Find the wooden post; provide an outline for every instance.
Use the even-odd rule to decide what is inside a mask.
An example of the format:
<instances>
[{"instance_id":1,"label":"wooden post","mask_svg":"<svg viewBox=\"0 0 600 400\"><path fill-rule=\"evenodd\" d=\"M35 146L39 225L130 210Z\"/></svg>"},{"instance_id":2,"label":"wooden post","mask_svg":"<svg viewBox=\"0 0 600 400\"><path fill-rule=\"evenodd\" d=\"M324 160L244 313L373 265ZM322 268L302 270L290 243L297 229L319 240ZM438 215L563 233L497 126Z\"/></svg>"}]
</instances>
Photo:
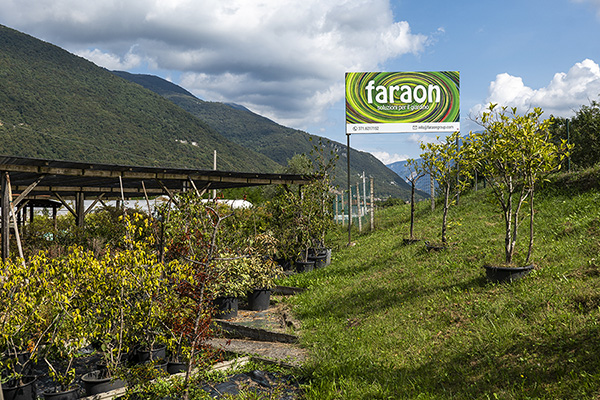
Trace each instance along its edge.
<instances>
[{"instance_id":1,"label":"wooden post","mask_svg":"<svg viewBox=\"0 0 600 400\"><path fill-rule=\"evenodd\" d=\"M54 229L56 231L58 227L57 224L57 206L53 205L52 208L52 214Z\"/></svg>"},{"instance_id":2,"label":"wooden post","mask_svg":"<svg viewBox=\"0 0 600 400\"><path fill-rule=\"evenodd\" d=\"M10 227L9 223L10 218L9 209L9 197L7 185L6 173L2 173L1 178L1 189L2 193L1 202L1 210L2 218L1 225L2 247L1 245L2 260L5 261L9 258L10 238Z\"/></svg>"},{"instance_id":3,"label":"wooden post","mask_svg":"<svg viewBox=\"0 0 600 400\"><path fill-rule=\"evenodd\" d=\"M353 216L352 192L352 189L350 185L349 190L350 188L348 197L349 201L348 206L348 214L349 218L348 220L349 228L349 232L351 229L352 222ZM350 238L350 233L349 236ZM350 241L349 244L351 243Z\"/></svg>"},{"instance_id":4,"label":"wooden post","mask_svg":"<svg viewBox=\"0 0 600 400\"><path fill-rule=\"evenodd\" d=\"M357 183L357 214L358 218L359 232L362 232L362 217L361 212L362 208L361 207L360 188L360 183Z\"/></svg>"},{"instance_id":5,"label":"wooden post","mask_svg":"<svg viewBox=\"0 0 600 400\"><path fill-rule=\"evenodd\" d=\"M335 198L335 205L334 209L335 213L334 220L336 224L337 222L337 220L339 208L338 200L338 196L336 193Z\"/></svg>"},{"instance_id":6,"label":"wooden post","mask_svg":"<svg viewBox=\"0 0 600 400\"><path fill-rule=\"evenodd\" d=\"M20 238L19 233L19 228L17 224L17 217L12 199L12 191L11 187L10 178L8 172L5 172L6 188L7 193L8 191L8 201L13 220L15 236L17 242L17 246L19 251L19 255L21 259L23 266L25 266L25 261Z\"/></svg>"},{"instance_id":7,"label":"wooden post","mask_svg":"<svg viewBox=\"0 0 600 400\"><path fill-rule=\"evenodd\" d=\"M217 151L215 148L214 152L213 163L213 170L217 170ZM213 189L213 200L216 199L216 189Z\"/></svg>"},{"instance_id":8,"label":"wooden post","mask_svg":"<svg viewBox=\"0 0 600 400\"><path fill-rule=\"evenodd\" d=\"M340 194L341 200L341 208L342 224L343 228L345 225L345 220L347 213L345 212L344 203L344 195L343 190L341 196Z\"/></svg>"},{"instance_id":9,"label":"wooden post","mask_svg":"<svg viewBox=\"0 0 600 400\"><path fill-rule=\"evenodd\" d=\"M363 191L363 207L364 211L363 214L366 214L367 212L367 201L366 182L366 176L364 170L362 175Z\"/></svg>"},{"instance_id":10,"label":"wooden post","mask_svg":"<svg viewBox=\"0 0 600 400\"><path fill-rule=\"evenodd\" d=\"M84 203L85 197L83 192L78 192L80 193L76 193L76 217L77 219L76 223L78 227L84 227L85 217L85 208Z\"/></svg>"},{"instance_id":11,"label":"wooden post","mask_svg":"<svg viewBox=\"0 0 600 400\"><path fill-rule=\"evenodd\" d=\"M431 210L434 211L435 209L435 190L434 179L432 175L430 175L430 190L431 206Z\"/></svg>"},{"instance_id":12,"label":"wooden post","mask_svg":"<svg viewBox=\"0 0 600 400\"><path fill-rule=\"evenodd\" d=\"M374 204L374 179L371 175L370 180L370 190L371 208L370 223L372 232L374 229L374 209L375 211Z\"/></svg>"}]
</instances>

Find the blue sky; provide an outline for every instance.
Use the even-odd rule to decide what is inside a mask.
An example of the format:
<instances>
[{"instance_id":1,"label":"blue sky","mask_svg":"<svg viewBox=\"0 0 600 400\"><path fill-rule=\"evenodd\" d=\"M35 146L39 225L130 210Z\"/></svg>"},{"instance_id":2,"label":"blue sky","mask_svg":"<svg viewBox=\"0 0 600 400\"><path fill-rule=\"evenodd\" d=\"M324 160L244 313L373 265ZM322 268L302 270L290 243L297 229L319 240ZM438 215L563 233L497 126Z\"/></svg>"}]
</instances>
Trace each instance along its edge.
<instances>
[{"instance_id":1,"label":"blue sky","mask_svg":"<svg viewBox=\"0 0 600 400\"><path fill-rule=\"evenodd\" d=\"M345 143L344 72L459 70L461 75L461 129L464 133L479 128L469 119L490 101L518 107L522 111L540 105L547 113L568 117L582 105L600 98L600 0L506 0L502 2L477 1L339 0L167 0L107 0L100 2L73 0L0 0L0 23L57 45L109 69L154 74L177 83L204 100L238 103L279 123ZM436 135L387 134L383 135L351 135L353 148L370 152L387 163L410 157L419 157L419 141L434 140Z\"/></svg>"}]
</instances>

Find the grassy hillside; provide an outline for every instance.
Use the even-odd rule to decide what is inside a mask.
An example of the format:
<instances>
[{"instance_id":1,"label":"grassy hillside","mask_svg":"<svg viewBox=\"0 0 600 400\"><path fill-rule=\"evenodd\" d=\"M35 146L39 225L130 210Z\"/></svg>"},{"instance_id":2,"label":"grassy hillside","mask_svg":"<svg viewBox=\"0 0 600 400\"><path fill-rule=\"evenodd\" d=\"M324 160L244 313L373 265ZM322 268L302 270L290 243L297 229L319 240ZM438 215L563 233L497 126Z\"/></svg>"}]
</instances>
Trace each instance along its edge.
<instances>
[{"instance_id":1,"label":"grassy hillside","mask_svg":"<svg viewBox=\"0 0 600 400\"><path fill-rule=\"evenodd\" d=\"M266 157L246 149L224 138L206 124L153 92L118 77L108 71L52 45L0 25L0 133L3 139L0 148L0 154L85 161L159 166L174 166L212 169L214 149L218 151L220 169L272 172L278 165Z\"/></svg>"},{"instance_id":2,"label":"grassy hillside","mask_svg":"<svg viewBox=\"0 0 600 400\"><path fill-rule=\"evenodd\" d=\"M262 154L283 166L296 154L309 154L318 138L305 132L280 125L275 122L239 106L200 100L182 88L157 77L116 71L115 74L152 90L168 99L190 113L204 121L222 135L233 142ZM390 196L408 199L410 195L410 186L395 173L370 154L351 149L351 163L352 185L356 184L363 171L369 176L374 176L376 184L376 196ZM331 141L332 148L340 157L336 171L335 183L345 190L347 186L347 172L346 145Z\"/></svg>"},{"instance_id":3,"label":"grassy hillside","mask_svg":"<svg viewBox=\"0 0 600 400\"><path fill-rule=\"evenodd\" d=\"M497 206L490 201L486 190L462 195L460 205L450 209L450 239L454 245L449 251L428 253L422 243L405 246L400 239L408 236L409 206L386 208L377 214L378 230L355 238L355 246L346 247L344 231L332 240L337 246L331 267L290 278L284 283L310 287L309 291L290 300L303 324L302 342L313 354L305 370L308 378L307 399L597 399L600 394L600 260L600 195L598 188L599 168L583 173L555 177L536 199L536 246L534 252L535 270L524 279L510 284L492 284L486 281L483 264L503 261L503 222ZM417 216L416 235L438 241L442 211L430 212L427 204L420 204ZM516 263L523 262L527 251L527 225L522 225Z\"/></svg>"}]
</instances>

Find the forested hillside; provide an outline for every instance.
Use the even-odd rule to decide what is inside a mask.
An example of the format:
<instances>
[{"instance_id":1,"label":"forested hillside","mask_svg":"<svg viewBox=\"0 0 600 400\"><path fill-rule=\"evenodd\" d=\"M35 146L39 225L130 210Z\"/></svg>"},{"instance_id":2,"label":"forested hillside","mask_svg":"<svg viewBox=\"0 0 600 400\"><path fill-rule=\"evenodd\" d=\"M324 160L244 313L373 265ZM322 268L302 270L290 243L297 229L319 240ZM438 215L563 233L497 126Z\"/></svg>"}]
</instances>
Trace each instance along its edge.
<instances>
[{"instance_id":1,"label":"forested hillside","mask_svg":"<svg viewBox=\"0 0 600 400\"><path fill-rule=\"evenodd\" d=\"M225 139L205 123L159 95L118 77L108 71L53 45L0 25L0 133L3 139L0 145L0 154L18 156L96 162L158 166L174 166L213 169L213 152L217 149L219 169L261 172L273 172L281 167L268 158Z\"/></svg>"},{"instance_id":2,"label":"forested hillside","mask_svg":"<svg viewBox=\"0 0 600 400\"><path fill-rule=\"evenodd\" d=\"M288 160L296 154L309 154L319 137L300 130L286 127L238 105L204 101L196 97L181 87L154 76L115 71L117 75L143 86L163 96L205 122L229 140L262 154L283 166L287 165ZM364 171L367 176L373 176L376 183L375 191L377 196L390 196L408 199L410 195L410 187L394 172L388 168L371 154L352 149L350 154L351 162L351 182L354 186ZM332 141L329 148L340 156L336 170L335 183L342 189L347 188L347 172L346 145Z\"/></svg>"}]
</instances>

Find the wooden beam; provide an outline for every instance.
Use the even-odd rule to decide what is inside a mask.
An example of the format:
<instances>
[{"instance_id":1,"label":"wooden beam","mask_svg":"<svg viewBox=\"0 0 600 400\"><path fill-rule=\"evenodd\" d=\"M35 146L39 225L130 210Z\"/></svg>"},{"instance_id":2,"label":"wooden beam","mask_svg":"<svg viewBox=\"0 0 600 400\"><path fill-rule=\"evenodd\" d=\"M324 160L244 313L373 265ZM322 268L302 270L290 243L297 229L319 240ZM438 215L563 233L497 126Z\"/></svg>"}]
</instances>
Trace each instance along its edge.
<instances>
[{"instance_id":1,"label":"wooden beam","mask_svg":"<svg viewBox=\"0 0 600 400\"><path fill-rule=\"evenodd\" d=\"M105 195L103 192L101 195L96 198L90 206L85 210L84 214L87 215L93 208Z\"/></svg>"},{"instance_id":2,"label":"wooden beam","mask_svg":"<svg viewBox=\"0 0 600 400\"><path fill-rule=\"evenodd\" d=\"M2 221L1 222L1 250L2 260L5 261L9 258L10 240L10 227L9 223L10 218L9 209L9 202L8 183L5 177L5 173L4 170L1 174L1 189L2 193L0 206L1 206Z\"/></svg>"},{"instance_id":3,"label":"wooden beam","mask_svg":"<svg viewBox=\"0 0 600 400\"><path fill-rule=\"evenodd\" d=\"M189 176L188 179L192 186L195 191L196 195L199 197L201 197L201 195L196 186L194 181Z\"/></svg>"},{"instance_id":4,"label":"wooden beam","mask_svg":"<svg viewBox=\"0 0 600 400\"><path fill-rule=\"evenodd\" d=\"M162 187L164 191L173 202L176 206L179 206L178 202L170 191L163 183L163 182L157 179L158 184Z\"/></svg>"},{"instance_id":5,"label":"wooden beam","mask_svg":"<svg viewBox=\"0 0 600 400\"><path fill-rule=\"evenodd\" d=\"M24 200L21 205L16 206L16 202L13 201L13 203L17 208L17 213L20 213L24 208L28 204L29 200Z\"/></svg>"},{"instance_id":6,"label":"wooden beam","mask_svg":"<svg viewBox=\"0 0 600 400\"><path fill-rule=\"evenodd\" d=\"M41 175L37 179L24 190L21 193L13 202L15 206L18 206L21 201L34 189L45 176L46 175Z\"/></svg>"},{"instance_id":7,"label":"wooden beam","mask_svg":"<svg viewBox=\"0 0 600 400\"><path fill-rule=\"evenodd\" d=\"M55 192L53 192L53 194L72 215L76 218L77 218L77 213L71 207L63 198L59 193Z\"/></svg>"},{"instance_id":8,"label":"wooden beam","mask_svg":"<svg viewBox=\"0 0 600 400\"><path fill-rule=\"evenodd\" d=\"M200 192L199 195L199 197L201 197L207 192L211 185L211 183L210 182L205 185L204 186Z\"/></svg>"}]
</instances>

